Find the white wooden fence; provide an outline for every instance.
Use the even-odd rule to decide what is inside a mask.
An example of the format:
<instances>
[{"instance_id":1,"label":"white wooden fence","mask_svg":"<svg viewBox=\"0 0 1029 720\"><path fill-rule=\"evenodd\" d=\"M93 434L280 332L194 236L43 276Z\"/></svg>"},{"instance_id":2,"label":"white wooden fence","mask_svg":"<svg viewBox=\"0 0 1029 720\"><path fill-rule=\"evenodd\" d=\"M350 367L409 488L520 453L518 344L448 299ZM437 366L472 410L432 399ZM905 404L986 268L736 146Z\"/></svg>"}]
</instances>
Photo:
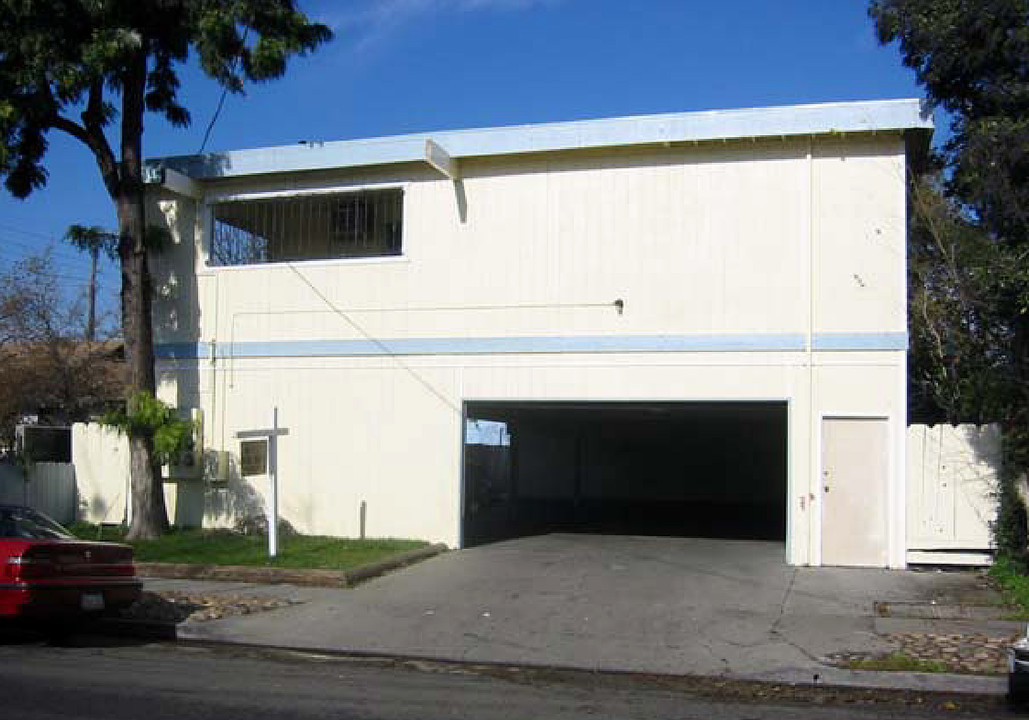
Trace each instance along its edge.
<instances>
[{"instance_id":1,"label":"white wooden fence","mask_svg":"<svg viewBox=\"0 0 1029 720\"><path fill-rule=\"evenodd\" d=\"M126 436L109 427L98 424L75 423L72 428L72 457L78 494L79 519L96 523L120 523L126 520L130 470L128 441Z\"/></svg>"},{"instance_id":2,"label":"white wooden fence","mask_svg":"<svg viewBox=\"0 0 1029 720\"><path fill-rule=\"evenodd\" d=\"M75 423L72 428L72 460L77 488L79 518L93 523L114 523L131 522L131 509L129 501L130 455L127 437L108 427L98 424ZM200 524L204 510L204 484L199 479L191 479L181 482L165 482L163 486L169 520L176 525L191 526Z\"/></svg>"},{"instance_id":3,"label":"white wooden fence","mask_svg":"<svg viewBox=\"0 0 1029 720\"><path fill-rule=\"evenodd\" d=\"M989 561L993 543L990 526L996 519L997 493L1001 463L1001 434L998 426L951 425L911 425L907 431L907 529L908 561L917 563L980 564Z\"/></svg>"},{"instance_id":4,"label":"white wooden fence","mask_svg":"<svg viewBox=\"0 0 1029 720\"><path fill-rule=\"evenodd\" d=\"M61 523L70 523L76 519L77 501L74 467L66 463L36 463L31 465L26 473L19 465L4 462L0 464L0 503L27 505L44 513Z\"/></svg>"}]
</instances>

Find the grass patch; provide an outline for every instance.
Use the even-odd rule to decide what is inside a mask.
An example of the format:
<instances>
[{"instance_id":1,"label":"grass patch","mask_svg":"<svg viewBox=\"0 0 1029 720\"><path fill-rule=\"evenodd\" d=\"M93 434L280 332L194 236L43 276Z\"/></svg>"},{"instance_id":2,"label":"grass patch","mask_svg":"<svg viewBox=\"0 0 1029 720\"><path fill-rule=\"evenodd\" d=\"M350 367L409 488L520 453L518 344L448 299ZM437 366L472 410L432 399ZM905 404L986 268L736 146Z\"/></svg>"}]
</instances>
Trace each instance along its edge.
<instances>
[{"instance_id":1,"label":"grass patch","mask_svg":"<svg viewBox=\"0 0 1029 720\"><path fill-rule=\"evenodd\" d=\"M343 570L379 560L398 553L424 547L428 544L422 541L390 538L361 540L318 536L291 535L279 537L279 555L271 562L267 556L267 537L240 534L226 530L174 529L156 540L131 542L136 561L147 562L284 567L289 568ZM119 526L99 526L86 523L75 523L69 529L81 539L125 542L125 529Z\"/></svg>"},{"instance_id":2,"label":"grass patch","mask_svg":"<svg viewBox=\"0 0 1029 720\"><path fill-rule=\"evenodd\" d=\"M988 574L1000 591L1006 603L1015 609L1013 619L1023 620L1029 618L1029 577L1023 564L1008 556L1000 555L996 559Z\"/></svg>"},{"instance_id":3,"label":"grass patch","mask_svg":"<svg viewBox=\"0 0 1029 720\"><path fill-rule=\"evenodd\" d=\"M847 662L848 669L859 670L915 672L942 673L949 671L948 665L941 661L919 659L900 652L896 652L888 656L881 658L854 659Z\"/></svg>"}]
</instances>

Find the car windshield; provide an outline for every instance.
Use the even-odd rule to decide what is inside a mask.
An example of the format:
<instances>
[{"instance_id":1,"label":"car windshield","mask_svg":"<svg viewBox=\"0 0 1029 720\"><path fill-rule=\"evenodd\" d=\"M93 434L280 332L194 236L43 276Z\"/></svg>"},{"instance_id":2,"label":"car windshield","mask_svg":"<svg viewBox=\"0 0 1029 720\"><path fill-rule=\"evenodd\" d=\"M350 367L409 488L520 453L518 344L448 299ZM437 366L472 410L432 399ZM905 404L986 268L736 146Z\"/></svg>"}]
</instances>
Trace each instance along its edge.
<instances>
[{"instance_id":1,"label":"car windshield","mask_svg":"<svg viewBox=\"0 0 1029 720\"><path fill-rule=\"evenodd\" d=\"M43 540L50 539L69 539L74 538L67 530L50 518L29 508L19 507L0 507L0 538L9 539Z\"/></svg>"}]
</instances>

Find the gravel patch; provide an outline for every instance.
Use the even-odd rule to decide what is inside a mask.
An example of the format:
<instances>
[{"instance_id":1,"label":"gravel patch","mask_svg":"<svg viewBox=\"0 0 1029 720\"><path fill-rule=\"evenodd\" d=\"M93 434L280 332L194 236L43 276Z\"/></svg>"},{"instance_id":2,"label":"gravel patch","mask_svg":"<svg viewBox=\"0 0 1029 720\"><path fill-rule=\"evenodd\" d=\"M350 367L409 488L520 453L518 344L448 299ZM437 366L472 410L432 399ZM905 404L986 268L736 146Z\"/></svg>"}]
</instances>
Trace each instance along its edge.
<instances>
[{"instance_id":1,"label":"gravel patch","mask_svg":"<svg viewBox=\"0 0 1029 720\"><path fill-rule=\"evenodd\" d=\"M200 622L269 611L297 604L302 601L258 594L196 593L169 590L156 592L144 591L140 600L122 612L122 617L128 619L178 623L190 620Z\"/></svg>"},{"instance_id":2,"label":"gravel patch","mask_svg":"<svg viewBox=\"0 0 1029 720\"><path fill-rule=\"evenodd\" d=\"M1022 635L1018 634L1007 637L992 637L982 634L889 633L882 636L897 646L897 652L919 660L936 661L944 664L949 672L983 675L1003 675L1008 673L1008 647ZM840 667L848 667L851 661L884 658L890 654L875 654L842 652L826 656L827 663Z\"/></svg>"}]
</instances>

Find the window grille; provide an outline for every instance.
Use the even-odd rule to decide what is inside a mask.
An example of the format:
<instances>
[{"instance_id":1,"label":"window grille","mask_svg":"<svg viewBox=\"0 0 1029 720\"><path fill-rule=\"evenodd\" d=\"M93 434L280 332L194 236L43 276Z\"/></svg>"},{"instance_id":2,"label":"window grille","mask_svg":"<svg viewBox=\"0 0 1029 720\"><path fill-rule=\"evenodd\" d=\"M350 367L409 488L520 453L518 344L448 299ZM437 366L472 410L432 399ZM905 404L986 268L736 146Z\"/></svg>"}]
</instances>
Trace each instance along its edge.
<instances>
[{"instance_id":1,"label":"window grille","mask_svg":"<svg viewBox=\"0 0 1029 720\"><path fill-rule=\"evenodd\" d=\"M212 265L226 266L306 260L395 256L401 253L403 193L400 189L366 191L231 201L214 204L210 259Z\"/></svg>"}]
</instances>

